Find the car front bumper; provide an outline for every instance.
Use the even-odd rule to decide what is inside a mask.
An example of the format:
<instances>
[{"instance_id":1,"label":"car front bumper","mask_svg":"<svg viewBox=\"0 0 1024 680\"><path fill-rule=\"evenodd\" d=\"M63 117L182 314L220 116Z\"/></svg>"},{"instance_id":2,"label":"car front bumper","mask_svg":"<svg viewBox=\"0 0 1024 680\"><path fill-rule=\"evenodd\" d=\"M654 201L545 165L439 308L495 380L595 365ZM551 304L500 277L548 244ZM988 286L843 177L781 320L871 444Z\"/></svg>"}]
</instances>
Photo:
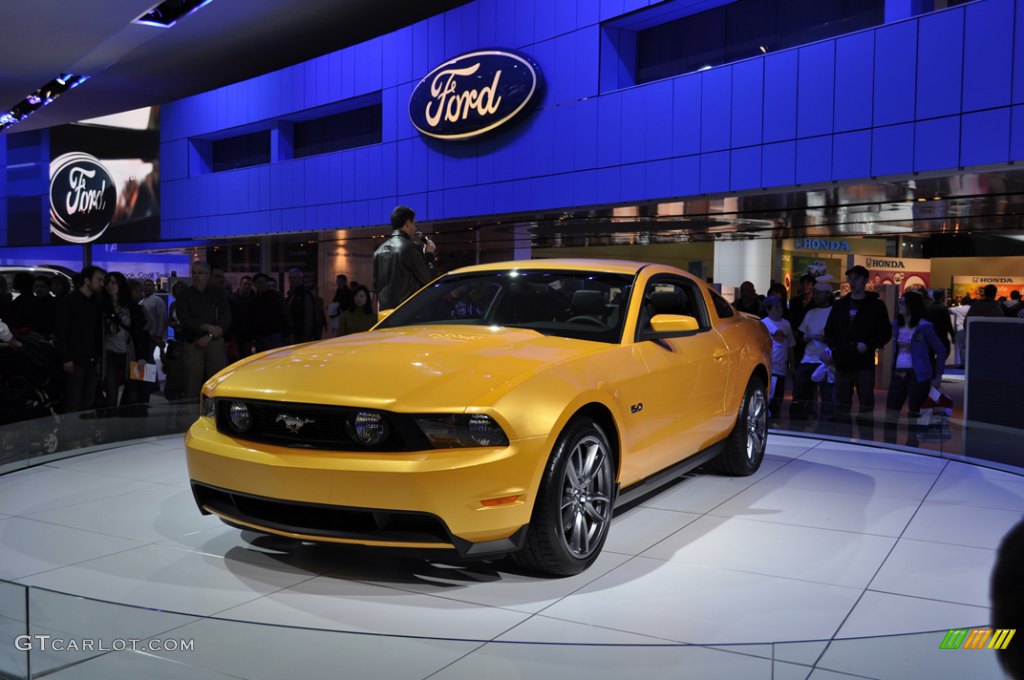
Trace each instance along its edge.
<instances>
[{"instance_id":1,"label":"car front bumper","mask_svg":"<svg viewBox=\"0 0 1024 680\"><path fill-rule=\"evenodd\" d=\"M308 540L423 549L455 549L460 555L471 556L509 552L519 547L530 519L536 491L548 457L546 436L515 440L508 447L435 450L405 453L326 451L276 446L237 439L219 432L211 419L199 418L185 437L188 471L200 511L216 514L232 525Z\"/></svg>"}]
</instances>

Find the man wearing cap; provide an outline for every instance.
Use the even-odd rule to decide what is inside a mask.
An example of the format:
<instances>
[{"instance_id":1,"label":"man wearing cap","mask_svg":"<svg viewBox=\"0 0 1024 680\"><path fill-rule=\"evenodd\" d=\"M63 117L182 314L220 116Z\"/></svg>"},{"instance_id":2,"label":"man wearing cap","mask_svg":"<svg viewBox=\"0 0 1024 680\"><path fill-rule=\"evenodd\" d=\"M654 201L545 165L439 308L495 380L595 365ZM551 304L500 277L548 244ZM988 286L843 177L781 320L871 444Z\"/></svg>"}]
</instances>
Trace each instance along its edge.
<instances>
[{"instance_id":1,"label":"man wearing cap","mask_svg":"<svg viewBox=\"0 0 1024 680\"><path fill-rule=\"evenodd\" d=\"M845 272L851 292L835 303L825 328L825 340L832 352L836 370L835 393L836 413L841 420L850 416L854 388L856 389L859 403L859 416L869 418L874 410L875 366L875 353L892 339L892 330L887 310L877 293L865 291L869 273L865 267L857 265Z\"/></svg>"}]
</instances>

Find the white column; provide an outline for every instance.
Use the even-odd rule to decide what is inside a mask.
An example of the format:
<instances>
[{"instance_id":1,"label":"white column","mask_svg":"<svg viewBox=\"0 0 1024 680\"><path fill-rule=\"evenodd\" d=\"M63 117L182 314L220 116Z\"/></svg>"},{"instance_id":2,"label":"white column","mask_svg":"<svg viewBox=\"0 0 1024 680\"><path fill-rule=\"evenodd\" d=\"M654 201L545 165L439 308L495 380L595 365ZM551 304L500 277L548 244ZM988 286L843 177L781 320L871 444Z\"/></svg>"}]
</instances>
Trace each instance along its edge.
<instances>
[{"instance_id":1,"label":"white column","mask_svg":"<svg viewBox=\"0 0 1024 680\"><path fill-rule=\"evenodd\" d=\"M772 264L772 240L768 238L744 240L715 240L714 246L713 279L715 283L720 283L724 287L738 287L745 281L751 281L759 294L765 294L770 284Z\"/></svg>"}]
</instances>

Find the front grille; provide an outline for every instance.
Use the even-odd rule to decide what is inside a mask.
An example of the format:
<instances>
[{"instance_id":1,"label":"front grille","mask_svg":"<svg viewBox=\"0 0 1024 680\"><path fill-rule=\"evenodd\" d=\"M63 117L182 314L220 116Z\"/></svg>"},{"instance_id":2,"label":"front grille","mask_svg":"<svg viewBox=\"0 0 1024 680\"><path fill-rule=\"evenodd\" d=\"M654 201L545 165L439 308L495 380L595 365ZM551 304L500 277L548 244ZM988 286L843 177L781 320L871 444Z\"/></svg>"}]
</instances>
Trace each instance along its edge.
<instances>
[{"instance_id":1,"label":"front grille","mask_svg":"<svg viewBox=\"0 0 1024 680\"><path fill-rule=\"evenodd\" d=\"M237 439L268 443L288 447L330 450L396 452L425 450L431 448L429 442L411 416L379 411L388 424L388 437L376 446L366 446L354 439L348 424L360 409L348 407L220 398L217 402L217 427L219 432ZM251 415L252 425L246 432L239 432L229 423L228 414L231 404L240 401L245 403ZM290 431L284 418L299 419L304 422L297 432Z\"/></svg>"},{"instance_id":2,"label":"front grille","mask_svg":"<svg viewBox=\"0 0 1024 680\"><path fill-rule=\"evenodd\" d=\"M271 529L327 538L357 539L414 543L452 543L453 539L438 516L427 513L346 507L274 499L235 492L192 482L192 489L197 504L242 522L248 522Z\"/></svg>"}]
</instances>

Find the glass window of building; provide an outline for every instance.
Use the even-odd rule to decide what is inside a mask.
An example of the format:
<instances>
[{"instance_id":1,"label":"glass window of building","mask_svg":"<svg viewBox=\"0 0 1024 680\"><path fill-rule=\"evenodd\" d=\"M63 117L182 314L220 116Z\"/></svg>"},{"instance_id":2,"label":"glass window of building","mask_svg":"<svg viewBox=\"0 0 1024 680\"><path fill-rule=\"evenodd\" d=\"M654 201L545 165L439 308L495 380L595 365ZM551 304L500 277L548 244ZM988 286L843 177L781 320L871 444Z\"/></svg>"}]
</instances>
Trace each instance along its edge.
<instances>
[{"instance_id":1,"label":"glass window of building","mask_svg":"<svg viewBox=\"0 0 1024 680\"><path fill-rule=\"evenodd\" d=\"M739 0L731 3L641 31L637 37L636 83L641 83L695 71L880 25L884 22L885 0Z\"/></svg>"}]
</instances>

